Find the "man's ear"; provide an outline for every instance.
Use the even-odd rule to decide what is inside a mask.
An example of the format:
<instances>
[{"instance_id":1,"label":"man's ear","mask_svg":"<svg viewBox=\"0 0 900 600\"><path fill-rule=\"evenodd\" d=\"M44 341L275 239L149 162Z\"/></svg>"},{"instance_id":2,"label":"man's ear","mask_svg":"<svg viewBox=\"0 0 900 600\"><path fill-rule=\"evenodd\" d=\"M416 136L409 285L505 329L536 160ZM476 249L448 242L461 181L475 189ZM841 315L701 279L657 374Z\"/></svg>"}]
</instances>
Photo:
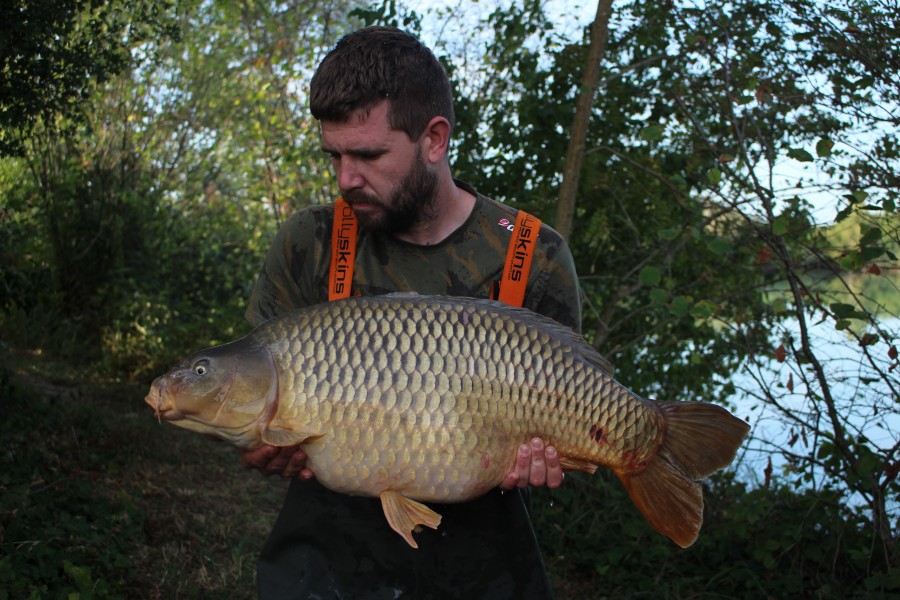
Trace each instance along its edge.
<instances>
[{"instance_id":1,"label":"man's ear","mask_svg":"<svg viewBox=\"0 0 900 600\"><path fill-rule=\"evenodd\" d=\"M420 138L423 151L423 155L429 163L436 164L445 159L448 153L450 140L451 128L449 121L445 118L440 116L435 116L429 122Z\"/></svg>"}]
</instances>

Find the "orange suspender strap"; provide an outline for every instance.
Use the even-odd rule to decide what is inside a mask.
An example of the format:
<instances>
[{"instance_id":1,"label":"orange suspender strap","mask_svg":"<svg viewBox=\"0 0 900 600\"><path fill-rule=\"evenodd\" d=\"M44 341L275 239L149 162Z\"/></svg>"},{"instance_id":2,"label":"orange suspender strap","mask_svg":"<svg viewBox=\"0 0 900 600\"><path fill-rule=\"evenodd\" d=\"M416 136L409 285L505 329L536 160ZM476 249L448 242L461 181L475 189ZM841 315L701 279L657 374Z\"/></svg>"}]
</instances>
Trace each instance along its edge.
<instances>
[{"instance_id":1,"label":"orange suspender strap","mask_svg":"<svg viewBox=\"0 0 900 600\"><path fill-rule=\"evenodd\" d=\"M330 301L338 300L349 297L351 289L356 250L358 224L354 213L348 203L339 197L335 203L334 219L333 223L328 295Z\"/></svg>"},{"instance_id":2,"label":"orange suspender strap","mask_svg":"<svg viewBox=\"0 0 900 600\"><path fill-rule=\"evenodd\" d=\"M526 289L536 243L542 221L520 209L517 216L507 253L504 269L501 279L498 300L509 305L519 307L523 306Z\"/></svg>"}]
</instances>

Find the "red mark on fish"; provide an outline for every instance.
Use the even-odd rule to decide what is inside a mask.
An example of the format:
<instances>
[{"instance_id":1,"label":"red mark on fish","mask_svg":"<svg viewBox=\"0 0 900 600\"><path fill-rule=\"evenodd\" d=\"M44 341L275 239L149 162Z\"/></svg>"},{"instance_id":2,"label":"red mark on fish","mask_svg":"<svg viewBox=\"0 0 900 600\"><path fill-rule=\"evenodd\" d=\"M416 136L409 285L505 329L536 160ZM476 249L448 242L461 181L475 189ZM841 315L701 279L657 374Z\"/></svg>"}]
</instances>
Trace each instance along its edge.
<instances>
[{"instance_id":1,"label":"red mark on fish","mask_svg":"<svg viewBox=\"0 0 900 600\"><path fill-rule=\"evenodd\" d=\"M589 432L589 436L598 444L602 444L604 440L602 440L604 433L603 428L595 424L591 428Z\"/></svg>"}]
</instances>

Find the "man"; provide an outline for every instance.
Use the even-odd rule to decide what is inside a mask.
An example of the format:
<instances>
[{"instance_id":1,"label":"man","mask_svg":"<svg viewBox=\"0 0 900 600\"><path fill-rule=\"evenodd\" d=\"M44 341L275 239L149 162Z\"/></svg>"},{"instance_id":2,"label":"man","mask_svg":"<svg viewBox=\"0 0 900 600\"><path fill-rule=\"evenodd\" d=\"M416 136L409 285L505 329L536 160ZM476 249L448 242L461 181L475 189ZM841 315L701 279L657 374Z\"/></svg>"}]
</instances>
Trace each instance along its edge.
<instances>
[{"instance_id":1,"label":"man","mask_svg":"<svg viewBox=\"0 0 900 600\"><path fill-rule=\"evenodd\" d=\"M360 226L351 288L354 295L376 295L399 291L489 297L500 281L516 211L478 194L473 188L452 178L447 152L454 122L450 83L436 58L417 39L396 29L373 27L345 36L324 60L311 81L310 110L321 123L322 150L330 156L342 196L354 212ZM244 453L243 462L268 474L279 473L293 478L281 513L261 554L258 573L260 598L546 598L552 595L527 511L527 485L559 486L563 476L555 450L534 439L510 459L511 471L500 488L471 502L433 507L444 517L439 528L415 533L419 549L410 548L385 522L379 500L335 494L317 483L301 449L265 447ZM249 304L246 317L255 325L292 309L327 301L335 205L309 207L291 216L278 233L267 256ZM544 226L539 233L523 305L579 330L581 314L579 293L571 253L558 234Z\"/></svg>"}]
</instances>

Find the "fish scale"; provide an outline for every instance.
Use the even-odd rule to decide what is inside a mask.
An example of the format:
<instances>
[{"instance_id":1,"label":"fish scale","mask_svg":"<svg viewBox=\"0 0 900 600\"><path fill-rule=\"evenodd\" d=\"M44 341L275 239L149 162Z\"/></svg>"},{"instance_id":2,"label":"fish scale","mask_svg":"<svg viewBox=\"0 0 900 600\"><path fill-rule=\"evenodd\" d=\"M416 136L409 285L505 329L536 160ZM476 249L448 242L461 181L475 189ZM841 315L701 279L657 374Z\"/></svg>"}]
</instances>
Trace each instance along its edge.
<instances>
[{"instance_id":1,"label":"fish scale","mask_svg":"<svg viewBox=\"0 0 900 600\"><path fill-rule=\"evenodd\" d=\"M540 432L564 455L614 467L616 458L642 461L641 448L654 449L658 428L636 426L636 421L657 419L657 408L624 395L612 396L602 394L611 378L596 369L591 376L560 389L554 367L568 371L574 366L555 338L523 323L495 317L486 307L447 299L425 305L378 301L355 304L358 312L348 314L341 304L330 304L298 321L280 321L269 336L285 340L283 352L276 345L272 349L281 370L291 372L298 383L312 366L320 380L338 380L341 386L328 392L284 390L279 411L286 419L300 420L310 404L335 403L349 408L333 414L328 427L345 433L335 441L352 444L356 452L344 452L339 461L319 450L332 442L324 438L308 446L309 466L331 489L354 494L380 483L359 476L357 465L378 463L383 447L406 446L417 460L395 467L404 471L408 481L402 491L421 500L442 501L458 500L457 483L478 495L499 484L510 465L498 458L514 455L516 447ZM422 381L423 373L432 375L428 361L420 356L427 340L453 340L443 355L454 358L435 376L435 395L460 394L474 401L476 408L465 413L462 426L475 432L471 443L445 446L437 453L428 441L434 439L432 427L441 427L446 415L435 408L424 410L428 391ZM381 448L362 443L367 422L361 422L353 405L374 406L375 421L392 409L408 414L394 439L384 439ZM440 462L440 453L456 455L468 451L467 480L455 482L447 471L433 467ZM386 363L395 378L375 386L365 380L368 367ZM507 371L501 350L512 344L523 354L522 365ZM585 433L596 422L606 422L611 433L602 445ZM532 393L528 390L547 390L569 400L551 410L551 394ZM325 336L345 352L328 354L328 360L323 362ZM386 394L387 386L400 392L400 403L393 407L394 394ZM478 470L487 455L495 468ZM591 403L575 402L574 398L594 398ZM440 416L440 423L432 424L432 414ZM321 431L321 425L310 423L312 430ZM360 359L369 352L373 353L367 362ZM383 323L395 323L394 327L377 327ZM617 427L619 419L625 421L623 430Z\"/></svg>"},{"instance_id":2,"label":"fish scale","mask_svg":"<svg viewBox=\"0 0 900 600\"><path fill-rule=\"evenodd\" d=\"M702 497L697 481L731 462L749 427L720 407L703 403L646 401L615 380L607 361L572 330L535 313L484 299L396 295L349 299L310 307L273 319L236 342L197 353L154 382L146 401L164 418L182 427L217 435L243 447L303 444L308 466L323 485L339 492L380 497L389 524L414 547L412 532L419 524L436 528L441 518L423 502L462 502L476 497L499 485L510 470L518 447L536 436L556 448L564 469L594 472L599 465L613 469L649 522L683 546L694 542L702 519ZM215 386L227 393L234 410L226 411L209 399Z\"/></svg>"}]
</instances>

